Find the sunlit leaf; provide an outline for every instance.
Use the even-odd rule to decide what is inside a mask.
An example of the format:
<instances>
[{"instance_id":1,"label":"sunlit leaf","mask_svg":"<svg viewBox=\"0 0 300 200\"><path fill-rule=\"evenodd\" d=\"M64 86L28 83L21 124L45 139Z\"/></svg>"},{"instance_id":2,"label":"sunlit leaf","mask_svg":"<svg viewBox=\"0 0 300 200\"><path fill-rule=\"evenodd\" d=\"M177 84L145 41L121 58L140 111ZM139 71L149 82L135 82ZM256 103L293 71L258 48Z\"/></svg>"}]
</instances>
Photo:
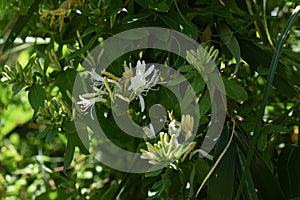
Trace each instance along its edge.
<instances>
[{"instance_id":1,"label":"sunlit leaf","mask_svg":"<svg viewBox=\"0 0 300 200\"><path fill-rule=\"evenodd\" d=\"M241 101L246 101L248 99L248 95L245 89L241 86L236 83L235 80L233 80L223 79L224 84L226 92L227 93L225 94L233 99Z\"/></svg>"},{"instance_id":2,"label":"sunlit leaf","mask_svg":"<svg viewBox=\"0 0 300 200\"><path fill-rule=\"evenodd\" d=\"M20 33L26 25L29 20L34 13L34 12L38 10L38 7L40 2L39 0L35 0L32 4L27 13L29 13L25 16L19 16L19 17L13 28L8 37L3 47L3 52L7 50L12 47L15 40Z\"/></svg>"}]
</instances>

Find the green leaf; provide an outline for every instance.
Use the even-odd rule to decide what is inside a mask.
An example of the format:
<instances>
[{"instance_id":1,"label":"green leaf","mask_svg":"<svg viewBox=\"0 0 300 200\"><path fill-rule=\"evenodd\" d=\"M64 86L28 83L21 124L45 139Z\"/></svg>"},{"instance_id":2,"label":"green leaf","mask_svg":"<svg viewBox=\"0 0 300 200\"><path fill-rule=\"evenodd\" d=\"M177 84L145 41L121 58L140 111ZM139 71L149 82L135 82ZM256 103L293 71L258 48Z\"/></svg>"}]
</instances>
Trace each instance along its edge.
<instances>
[{"instance_id":1,"label":"green leaf","mask_svg":"<svg viewBox=\"0 0 300 200\"><path fill-rule=\"evenodd\" d=\"M196 185L201 183L204 179L208 172L209 172L210 168L209 164L204 160L206 159L202 159L198 158L197 160L192 163L195 164L196 173L195 180L194 180L197 184L195 184L195 188L196 186ZM196 187L195 190L193 191L196 191Z\"/></svg>"},{"instance_id":2,"label":"green leaf","mask_svg":"<svg viewBox=\"0 0 300 200\"><path fill-rule=\"evenodd\" d=\"M243 189L245 178L247 177L248 169L251 163L252 157L254 156L256 143L259 137L259 133L261 132L261 128L265 111L267 103L272 87L272 85L276 71L282 51L282 49L287 39L288 35L289 32L292 26L295 21L297 16L300 11L300 5L298 5L293 12L288 21L287 24L284 29L276 46L276 49L271 61L270 67L270 71L268 75L266 85L264 89L263 94L262 102L260 107L258 116L254 132L252 141L251 141L246 160L245 165L244 172L242 173L241 182L238 188L235 198L237 200L239 200Z\"/></svg>"},{"instance_id":3,"label":"green leaf","mask_svg":"<svg viewBox=\"0 0 300 200\"><path fill-rule=\"evenodd\" d=\"M143 8L147 9L149 4L149 2L148 1L140 0L135 0L135 2Z\"/></svg>"},{"instance_id":4,"label":"green leaf","mask_svg":"<svg viewBox=\"0 0 300 200\"><path fill-rule=\"evenodd\" d=\"M96 41L97 41L98 37L96 34L95 36L90 39L88 43L84 45L85 46L79 49L80 50L75 51L69 55L68 55L67 59L69 60L76 57L80 56L80 55L85 53L93 46Z\"/></svg>"},{"instance_id":5,"label":"green leaf","mask_svg":"<svg viewBox=\"0 0 300 200\"><path fill-rule=\"evenodd\" d=\"M200 119L203 116L210 110L211 106L211 102L210 95L208 90L206 90L204 94L201 98L199 104L199 109Z\"/></svg>"},{"instance_id":6,"label":"green leaf","mask_svg":"<svg viewBox=\"0 0 300 200\"><path fill-rule=\"evenodd\" d=\"M141 6L146 9L151 9L159 12L163 12L167 13L169 10L170 5L164 0L158 1L149 1L139 0L135 0L135 2Z\"/></svg>"},{"instance_id":7,"label":"green leaf","mask_svg":"<svg viewBox=\"0 0 300 200\"><path fill-rule=\"evenodd\" d=\"M95 26L90 26L92 27L87 28L83 33L81 37L81 38L85 38L87 36L91 34L95 34L99 31L99 27Z\"/></svg>"},{"instance_id":8,"label":"green leaf","mask_svg":"<svg viewBox=\"0 0 300 200\"><path fill-rule=\"evenodd\" d=\"M228 150L220 162L212 175L209 180L208 185L207 198L211 200L232 200L233 196L234 188L235 173L236 159L236 152L235 143L232 143ZM223 150L226 145L228 141L228 132L226 131L227 132L223 132L221 136L217 145L215 154L214 155L214 161L215 161Z\"/></svg>"},{"instance_id":9,"label":"green leaf","mask_svg":"<svg viewBox=\"0 0 300 200\"><path fill-rule=\"evenodd\" d=\"M157 2L150 2L149 7L150 8L154 10L159 12L163 12L167 13L169 10L169 6L171 5L169 5L164 1L159 1Z\"/></svg>"},{"instance_id":10,"label":"green leaf","mask_svg":"<svg viewBox=\"0 0 300 200\"><path fill-rule=\"evenodd\" d=\"M153 177L157 176L161 174L163 170L163 168L155 171L147 172L145 175L146 179L148 177Z\"/></svg>"},{"instance_id":11,"label":"green leaf","mask_svg":"<svg viewBox=\"0 0 300 200\"><path fill-rule=\"evenodd\" d=\"M81 12L82 15L86 15L87 16L91 15L92 10L90 8L82 6L77 6L76 8L76 12L77 10Z\"/></svg>"},{"instance_id":12,"label":"green leaf","mask_svg":"<svg viewBox=\"0 0 300 200\"><path fill-rule=\"evenodd\" d=\"M272 124L267 124L263 127L262 131L268 134L271 133L285 133L289 132L289 129L283 126Z\"/></svg>"},{"instance_id":13,"label":"green leaf","mask_svg":"<svg viewBox=\"0 0 300 200\"><path fill-rule=\"evenodd\" d=\"M71 101L68 96L66 92L67 90L70 92L74 91L73 90L73 87L77 73L76 70L72 69L67 69L67 70L59 72L57 75L56 80L56 84L59 88L65 100L70 104L71 104Z\"/></svg>"},{"instance_id":14,"label":"green leaf","mask_svg":"<svg viewBox=\"0 0 300 200\"><path fill-rule=\"evenodd\" d=\"M3 11L5 9L6 5L7 1L6 3L7 0L0 0L0 11Z\"/></svg>"},{"instance_id":15,"label":"green leaf","mask_svg":"<svg viewBox=\"0 0 300 200\"><path fill-rule=\"evenodd\" d=\"M269 71L269 69L261 65L259 67L258 65L257 72L262 75L267 75Z\"/></svg>"},{"instance_id":16,"label":"green leaf","mask_svg":"<svg viewBox=\"0 0 300 200\"><path fill-rule=\"evenodd\" d=\"M111 16L116 15L121 12L125 10L124 9L123 7L118 7L120 8L110 8L106 10L104 17L108 17Z\"/></svg>"},{"instance_id":17,"label":"green leaf","mask_svg":"<svg viewBox=\"0 0 300 200\"><path fill-rule=\"evenodd\" d=\"M65 173L67 169L70 165L73 159L75 148L75 146L72 140L72 139L69 138L69 135L67 135L68 139L65 153L64 162L64 171Z\"/></svg>"},{"instance_id":18,"label":"green leaf","mask_svg":"<svg viewBox=\"0 0 300 200\"><path fill-rule=\"evenodd\" d=\"M177 71L180 72L187 72L195 70L195 67L192 65L182 65L184 66L180 66Z\"/></svg>"},{"instance_id":19,"label":"green leaf","mask_svg":"<svg viewBox=\"0 0 300 200\"><path fill-rule=\"evenodd\" d=\"M250 170L251 174L255 187L257 190L262 199L286 199L286 198L279 184L268 167L261 155L256 149L254 152L253 159L250 164ZM242 151L245 158L249 150L249 145L250 143L248 138L247 140L244 134L238 134L237 139L238 137L239 147Z\"/></svg>"},{"instance_id":20,"label":"green leaf","mask_svg":"<svg viewBox=\"0 0 300 200\"><path fill-rule=\"evenodd\" d=\"M51 128L52 127L48 126L36 136L36 139L39 140L47 135Z\"/></svg>"},{"instance_id":21,"label":"green leaf","mask_svg":"<svg viewBox=\"0 0 300 200\"><path fill-rule=\"evenodd\" d=\"M118 40L120 37L120 39L131 40L137 40L149 37L150 34L149 33L147 29L146 30L142 29L139 29L135 30L131 30L130 34L126 35L121 34L121 35L118 36Z\"/></svg>"},{"instance_id":22,"label":"green leaf","mask_svg":"<svg viewBox=\"0 0 300 200\"><path fill-rule=\"evenodd\" d=\"M250 174L249 173L245 181L245 183L246 187L244 188L243 195L244 199L254 200L258 200L258 195L257 197L256 189L254 185L254 182ZM239 170L238 173L238 179L240 179L242 169L241 166L244 166L245 162L245 156L242 152L238 146L236 146L238 158L239 166L236 168Z\"/></svg>"},{"instance_id":23,"label":"green leaf","mask_svg":"<svg viewBox=\"0 0 300 200\"><path fill-rule=\"evenodd\" d=\"M142 20L147 18L151 16L153 16L153 11L145 11L147 12L139 13L134 15L130 15L126 16L121 20L123 24L126 24L134 22L138 20ZM96 28L98 28L97 26Z\"/></svg>"},{"instance_id":24,"label":"green leaf","mask_svg":"<svg viewBox=\"0 0 300 200\"><path fill-rule=\"evenodd\" d=\"M28 95L29 102L32 108L36 111L38 111L39 108L43 106L46 98L46 93L42 86L33 86L28 89L29 92Z\"/></svg>"},{"instance_id":25,"label":"green leaf","mask_svg":"<svg viewBox=\"0 0 300 200\"><path fill-rule=\"evenodd\" d=\"M279 157L278 166L278 173L280 184L288 198L300 197L300 172L299 168L300 164L300 147L298 146L287 146L287 147L283 149Z\"/></svg>"},{"instance_id":26,"label":"green leaf","mask_svg":"<svg viewBox=\"0 0 300 200\"><path fill-rule=\"evenodd\" d=\"M69 139L73 141L72 142L74 145L79 147L81 153L86 155L90 154L87 148L90 145L86 143L89 142L88 135L86 135L86 138L81 138L78 134L77 130L73 121L65 121L63 125L63 130L69 135ZM81 129L86 129L86 127L83 123ZM83 140L85 141L82 141Z\"/></svg>"},{"instance_id":27,"label":"green leaf","mask_svg":"<svg viewBox=\"0 0 300 200\"><path fill-rule=\"evenodd\" d=\"M4 44L2 51L4 52L8 50L8 49L12 47L15 40L20 33L26 25L29 20L35 11L37 11L39 6L40 0L35 0L30 7L28 11L26 16L19 16L19 17L12 30Z\"/></svg>"},{"instance_id":28,"label":"green leaf","mask_svg":"<svg viewBox=\"0 0 300 200\"><path fill-rule=\"evenodd\" d=\"M230 12L227 7L219 5L215 5L213 6L207 7L199 9L200 8L191 8L187 15L188 18L191 19L192 19L199 15L202 16L215 15L221 17L227 18L232 17L232 14Z\"/></svg>"},{"instance_id":29,"label":"green leaf","mask_svg":"<svg viewBox=\"0 0 300 200\"><path fill-rule=\"evenodd\" d=\"M47 133L46 142L46 143L50 144L53 140L56 135L57 132L54 128L50 128Z\"/></svg>"},{"instance_id":30,"label":"green leaf","mask_svg":"<svg viewBox=\"0 0 300 200\"><path fill-rule=\"evenodd\" d=\"M14 84L12 90L14 95L18 94L21 90L23 87L23 85L18 84Z\"/></svg>"},{"instance_id":31,"label":"green leaf","mask_svg":"<svg viewBox=\"0 0 300 200\"><path fill-rule=\"evenodd\" d=\"M193 39L197 39L198 35L198 30L196 26L191 22L185 19L185 18L183 19L181 15L174 11L164 14L160 15L160 17L165 24L170 28L176 31L181 32L193 38Z\"/></svg>"},{"instance_id":32,"label":"green leaf","mask_svg":"<svg viewBox=\"0 0 300 200\"><path fill-rule=\"evenodd\" d=\"M239 85L233 80L230 80L223 78L223 80L226 92L226 95L230 97L235 100L244 101L246 101L248 99L248 95L245 89Z\"/></svg>"},{"instance_id":33,"label":"green leaf","mask_svg":"<svg viewBox=\"0 0 300 200\"><path fill-rule=\"evenodd\" d=\"M228 26L227 26L223 23L222 23L218 25L219 34L222 41L226 46L236 61L236 65L233 73L235 74L238 70L238 69L240 62L241 56L241 52L239 44L233 33L229 28Z\"/></svg>"},{"instance_id":34,"label":"green leaf","mask_svg":"<svg viewBox=\"0 0 300 200\"><path fill-rule=\"evenodd\" d=\"M250 167L251 173L255 186L257 189L262 199L285 199L285 197L277 181L268 167L264 160L259 154L257 151L253 157L256 158L251 162L251 166Z\"/></svg>"},{"instance_id":35,"label":"green leaf","mask_svg":"<svg viewBox=\"0 0 300 200\"><path fill-rule=\"evenodd\" d=\"M201 76L199 75L200 76L196 76L193 81L191 85L195 92L196 93L200 93L198 92L202 91L205 86L205 83Z\"/></svg>"},{"instance_id":36,"label":"green leaf","mask_svg":"<svg viewBox=\"0 0 300 200\"><path fill-rule=\"evenodd\" d=\"M114 184L110 186L103 195L100 195L102 196L98 198L101 200L113 199L113 198L118 189L118 185L116 184Z\"/></svg>"},{"instance_id":37,"label":"green leaf","mask_svg":"<svg viewBox=\"0 0 300 200\"><path fill-rule=\"evenodd\" d=\"M247 39L240 36L237 36L240 45L242 58L250 65L252 71L256 71L258 66L261 66L265 68L269 71L269 67L271 63L272 57L271 53L263 49L259 46L253 42ZM292 84L300 86L300 75L292 70L292 69L281 62L279 62L275 75L274 79L273 84L281 93L289 97L293 97L298 94L297 90ZM262 68L258 71L265 73L266 72Z\"/></svg>"},{"instance_id":38,"label":"green leaf","mask_svg":"<svg viewBox=\"0 0 300 200\"><path fill-rule=\"evenodd\" d=\"M189 180L191 187L190 185L190 189L188 195L189 197L193 197L194 195L195 186L194 188L195 184L194 183L196 172L196 168L194 164L190 173L190 180Z\"/></svg>"}]
</instances>

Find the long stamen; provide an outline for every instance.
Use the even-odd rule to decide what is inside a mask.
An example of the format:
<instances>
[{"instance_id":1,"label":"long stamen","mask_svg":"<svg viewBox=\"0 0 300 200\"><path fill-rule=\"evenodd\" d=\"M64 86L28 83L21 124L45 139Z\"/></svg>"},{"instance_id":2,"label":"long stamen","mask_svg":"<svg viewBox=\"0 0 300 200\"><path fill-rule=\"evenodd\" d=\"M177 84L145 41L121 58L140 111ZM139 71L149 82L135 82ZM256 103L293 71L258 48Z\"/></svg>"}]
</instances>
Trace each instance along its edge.
<instances>
[{"instance_id":1,"label":"long stamen","mask_svg":"<svg viewBox=\"0 0 300 200\"><path fill-rule=\"evenodd\" d=\"M118 82L120 79L120 78L109 72L107 72L104 68L101 72L101 74L105 75L112 79L113 80Z\"/></svg>"},{"instance_id":2,"label":"long stamen","mask_svg":"<svg viewBox=\"0 0 300 200\"><path fill-rule=\"evenodd\" d=\"M114 102L113 94L111 88L109 86L108 82L107 77L104 77L104 83L105 87L109 93L110 97L112 102Z\"/></svg>"}]
</instances>

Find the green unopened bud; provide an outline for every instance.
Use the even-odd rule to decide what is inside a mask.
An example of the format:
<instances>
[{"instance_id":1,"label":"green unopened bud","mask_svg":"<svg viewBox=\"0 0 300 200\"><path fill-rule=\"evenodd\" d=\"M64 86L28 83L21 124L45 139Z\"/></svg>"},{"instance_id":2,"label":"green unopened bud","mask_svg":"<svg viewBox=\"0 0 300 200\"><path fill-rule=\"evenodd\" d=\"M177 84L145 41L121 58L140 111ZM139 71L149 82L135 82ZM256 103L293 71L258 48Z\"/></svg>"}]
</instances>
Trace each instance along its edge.
<instances>
[{"instance_id":1,"label":"green unopened bud","mask_svg":"<svg viewBox=\"0 0 300 200\"><path fill-rule=\"evenodd\" d=\"M27 70L29 71L23 71L22 74L23 80L29 85L33 83L33 81L31 71L31 67Z\"/></svg>"},{"instance_id":2,"label":"green unopened bud","mask_svg":"<svg viewBox=\"0 0 300 200\"><path fill-rule=\"evenodd\" d=\"M151 143L147 142L146 143L147 147L149 151L155 151L156 149Z\"/></svg>"},{"instance_id":3,"label":"green unopened bud","mask_svg":"<svg viewBox=\"0 0 300 200\"><path fill-rule=\"evenodd\" d=\"M46 124L51 125L52 124L51 120L47 119L42 116L38 116L36 120L39 124Z\"/></svg>"},{"instance_id":4,"label":"green unopened bud","mask_svg":"<svg viewBox=\"0 0 300 200\"><path fill-rule=\"evenodd\" d=\"M62 69L57 56L54 50L52 49L50 52L49 57L52 62L57 69L59 71L63 70Z\"/></svg>"},{"instance_id":5,"label":"green unopened bud","mask_svg":"<svg viewBox=\"0 0 300 200\"><path fill-rule=\"evenodd\" d=\"M53 116L55 115L55 110L54 106L49 103L48 107L49 109L49 111L52 117Z\"/></svg>"},{"instance_id":6,"label":"green unopened bud","mask_svg":"<svg viewBox=\"0 0 300 200\"><path fill-rule=\"evenodd\" d=\"M16 70L17 73L22 74L23 73L23 69L19 63L18 62L15 66Z\"/></svg>"},{"instance_id":7,"label":"green unopened bud","mask_svg":"<svg viewBox=\"0 0 300 200\"><path fill-rule=\"evenodd\" d=\"M14 80L15 80L15 75L10 68L10 66L9 68L6 64L4 67L4 72L1 73L7 78L7 79L11 81Z\"/></svg>"},{"instance_id":8,"label":"green unopened bud","mask_svg":"<svg viewBox=\"0 0 300 200\"><path fill-rule=\"evenodd\" d=\"M188 149L186 149L186 151L184 155L183 156L182 161L184 161L187 156L192 150L192 148L193 150L196 144L196 142L193 142L189 144Z\"/></svg>"},{"instance_id":9,"label":"green unopened bud","mask_svg":"<svg viewBox=\"0 0 300 200\"><path fill-rule=\"evenodd\" d=\"M42 67L38 59L34 62L36 63L35 67L36 66L39 72L42 76L45 76L44 71L42 68Z\"/></svg>"},{"instance_id":10,"label":"green unopened bud","mask_svg":"<svg viewBox=\"0 0 300 200\"><path fill-rule=\"evenodd\" d=\"M58 99L58 101L62 107L63 111L69 115L70 116L72 116L72 114L70 106L62 99Z\"/></svg>"},{"instance_id":11,"label":"green unopened bud","mask_svg":"<svg viewBox=\"0 0 300 200\"><path fill-rule=\"evenodd\" d=\"M1 72L1 73L3 77L1 80L2 82L9 81L13 81L13 78L9 76L6 72Z\"/></svg>"},{"instance_id":12,"label":"green unopened bud","mask_svg":"<svg viewBox=\"0 0 300 200\"><path fill-rule=\"evenodd\" d=\"M47 112L46 111L45 107L39 109L39 113L40 115L48 118L49 117Z\"/></svg>"}]
</instances>

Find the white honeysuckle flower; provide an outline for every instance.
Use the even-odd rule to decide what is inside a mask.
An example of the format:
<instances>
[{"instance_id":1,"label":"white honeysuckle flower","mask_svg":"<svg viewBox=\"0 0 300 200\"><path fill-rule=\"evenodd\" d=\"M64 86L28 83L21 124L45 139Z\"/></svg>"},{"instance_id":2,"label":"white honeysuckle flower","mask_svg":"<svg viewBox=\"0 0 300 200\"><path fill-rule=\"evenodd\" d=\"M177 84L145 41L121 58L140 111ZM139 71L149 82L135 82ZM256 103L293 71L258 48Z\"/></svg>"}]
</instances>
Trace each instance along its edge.
<instances>
[{"instance_id":1,"label":"white honeysuckle flower","mask_svg":"<svg viewBox=\"0 0 300 200\"><path fill-rule=\"evenodd\" d=\"M154 78L152 77L150 81L147 81L146 78L152 73L154 69L154 65L152 65L146 72L145 69L146 66L144 60L142 63L139 61L138 60L136 67L136 72L135 76L131 77L131 83L128 89L131 90L132 90L136 93L140 93L149 88L150 87L146 87L150 84L148 83ZM152 75L156 75L158 73L156 73ZM152 82L151 86L153 84ZM159 70L154 70L157 71Z\"/></svg>"},{"instance_id":2,"label":"white honeysuckle flower","mask_svg":"<svg viewBox=\"0 0 300 200\"><path fill-rule=\"evenodd\" d=\"M90 71L88 72L91 77L91 78L93 82L93 87L95 91L95 88L99 88L100 92L101 91L104 85L104 77L103 77L97 73L95 72L95 68L93 68L92 71ZM114 83L121 91L121 88L120 84L116 81L109 78L106 78L108 83Z\"/></svg>"},{"instance_id":3,"label":"white honeysuckle flower","mask_svg":"<svg viewBox=\"0 0 300 200\"><path fill-rule=\"evenodd\" d=\"M153 125L150 123L149 127L145 126L144 128L143 126L143 130L148 138L152 139L155 138L156 134L155 136L155 131Z\"/></svg>"},{"instance_id":4,"label":"white honeysuckle flower","mask_svg":"<svg viewBox=\"0 0 300 200\"><path fill-rule=\"evenodd\" d=\"M176 145L175 142L176 138L174 134L170 136L166 133L162 132L160 132L159 137L160 135L160 140L156 143L152 145L151 143L147 142L146 141L147 149L148 150L142 149L140 150L142 154L140 157L143 159L147 159L150 164L155 165L161 165L165 167L169 165L172 166L175 166L171 163L176 162L178 163L180 158L180 162L184 161L188 154L189 154L196 144L195 142L184 143Z\"/></svg>"},{"instance_id":5,"label":"white honeysuckle flower","mask_svg":"<svg viewBox=\"0 0 300 200\"><path fill-rule=\"evenodd\" d=\"M138 61L136 67L136 73L134 77L132 74L132 67L130 62L128 67L125 62L124 65L125 73L126 78L130 78L130 84L128 88L128 90L132 90L132 92L131 96L134 95L139 98L140 103L141 107L141 112L143 112L145 108L145 104L143 96L143 92L147 92L149 90L157 84L159 79L159 70L155 70L154 65L153 65L148 69L146 71L146 65L144 61ZM151 78L149 78L150 74L152 74Z\"/></svg>"},{"instance_id":6,"label":"white honeysuckle flower","mask_svg":"<svg viewBox=\"0 0 300 200\"><path fill-rule=\"evenodd\" d=\"M124 91L125 91L127 87L128 89L128 85L130 81L130 80L133 75L132 67L131 63L129 63L129 67L128 68L127 64L125 60L123 65L124 69L123 76L126 78L123 87L124 85Z\"/></svg>"},{"instance_id":7,"label":"white honeysuckle flower","mask_svg":"<svg viewBox=\"0 0 300 200\"><path fill-rule=\"evenodd\" d=\"M182 129L185 135L185 140L188 140L192 135L193 128L194 124L194 118L190 115L182 115L181 123L182 125Z\"/></svg>"},{"instance_id":8,"label":"white honeysuckle flower","mask_svg":"<svg viewBox=\"0 0 300 200\"><path fill-rule=\"evenodd\" d=\"M81 106L81 110L82 112L86 112L89 108L90 110L90 115L93 120L94 120L93 114L92 113L92 109L96 102L100 102L104 103L107 101L104 97L103 99L103 94L104 94L108 93L103 91L103 87L111 87L107 85L109 84L107 83L113 83L118 87L119 87L121 91L121 87L119 83L118 82L106 77L104 77L95 72L95 71L94 67L92 70L87 73L91 76L91 78L93 83L92 87L94 91L95 92L79 95L79 97L81 101L78 101L77 104ZM110 88L107 88L108 91L110 91Z\"/></svg>"},{"instance_id":9,"label":"white honeysuckle flower","mask_svg":"<svg viewBox=\"0 0 300 200\"><path fill-rule=\"evenodd\" d=\"M86 112L89 108L90 110L90 115L93 120L94 120L94 118L92 114L92 109L96 102L100 102L105 103L106 101L107 100L103 98L97 93L86 93L88 94L79 95L79 97L81 101L78 101L77 104L79 104L81 106L81 110L82 112Z\"/></svg>"},{"instance_id":10,"label":"white honeysuckle flower","mask_svg":"<svg viewBox=\"0 0 300 200\"><path fill-rule=\"evenodd\" d=\"M147 159L149 164L156 165L170 166L176 169L174 162L178 163L183 162L188 155L190 155L190 159L196 153L201 153L207 157L211 158L209 154L205 154L205 152L201 150L198 150L191 153L197 143L188 140L192 134L194 123L194 119L191 115L187 114L188 115L182 115L181 122L176 121L173 115L173 111L169 112L169 117L171 122L168 125L168 133L160 132L160 137L159 141L153 144L146 142L147 150L141 149L142 154L140 157L143 159ZM147 136L150 135L155 135L154 129L151 123L150 126L143 128ZM184 134L186 140L182 141L177 141L181 134Z\"/></svg>"}]
</instances>

